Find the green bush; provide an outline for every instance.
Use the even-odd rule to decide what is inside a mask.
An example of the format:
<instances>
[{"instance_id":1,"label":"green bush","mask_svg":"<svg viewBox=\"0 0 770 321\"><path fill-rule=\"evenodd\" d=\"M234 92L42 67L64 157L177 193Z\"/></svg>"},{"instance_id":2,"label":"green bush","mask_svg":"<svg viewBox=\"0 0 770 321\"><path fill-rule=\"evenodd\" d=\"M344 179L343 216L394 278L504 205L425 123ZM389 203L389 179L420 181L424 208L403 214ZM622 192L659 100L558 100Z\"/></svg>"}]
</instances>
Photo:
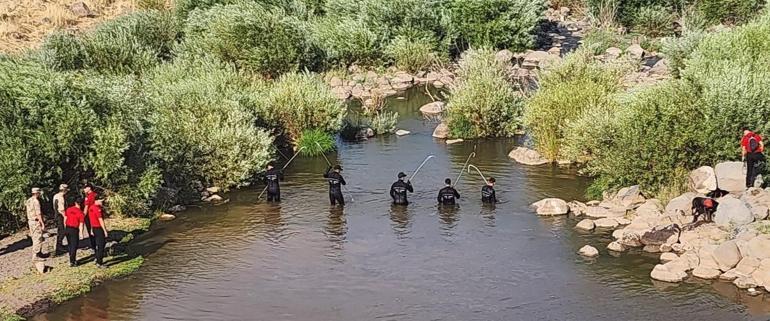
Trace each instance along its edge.
<instances>
[{"instance_id":1,"label":"green bush","mask_svg":"<svg viewBox=\"0 0 770 321\"><path fill-rule=\"evenodd\" d=\"M755 17L760 10L765 4L765 0L703 0L695 3L698 9L709 22L714 23L720 23L737 24L744 23Z\"/></svg>"},{"instance_id":2,"label":"green bush","mask_svg":"<svg viewBox=\"0 0 770 321\"><path fill-rule=\"evenodd\" d=\"M530 47L534 41L533 31L539 21L543 18L543 14L546 8L545 1L539 0L450 0L450 6L452 26L457 36L456 45L461 51L470 47L492 47L500 49L506 48L515 51L522 51Z\"/></svg>"},{"instance_id":3,"label":"green bush","mask_svg":"<svg viewBox=\"0 0 770 321\"><path fill-rule=\"evenodd\" d=\"M281 129L288 138L295 141L300 138L303 131L309 129L318 129L328 132L335 132L340 129L346 114L346 108L331 91L330 87L317 75L308 73L289 73L282 76L266 90L264 94L257 98L259 102L255 103L255 113L273 127Z\"/></svg>"},{"instance_id":4,"label":"green bush","mask_svg":"<svg viewBox=\"0 0 770 321\"><path fill-rule=\"evenodd\" d=\"M631 43L629 39L611 30L605 29L593 29L584 36L582 46L590 50L593 54L598 55L604 54L607 49L611 47L615 47L624 49L628 47Z\"/></svg>"},{"instance_id":5,"label":"green bush","mask_svg":"<svg viewBox=\"0 0 770 321\"><path fill-rule=\"evenodd\" d=\"M347 66L355 63L367 65L375 65L380 59L382 55L381 40L377 34L369 29L361 20L355 20L347 18L340 19L328 18L323 18L314 22L312 26L314 40L323 51L329 64Z\"/></svg>"},{"instance_id":6,"label":"green bush","mask_svg":"<svg viewBox=\"0 0 770 321\"><path fill-rule=\"evenodd\" d=\"M180 21L186 20L191 12L197 9L206 10L218 5L226 5L242 3L245 4L257 4L280 9L293 16L304 19L310 16L323 13L323 0L175 0L175 9L176 15Z\"/></svg>"},{"instance_id":7,"label":"green bush","mask_svg":"<svg viewBox=\"0 0 770 321\"><path fill-rule=\"evenodd\" d=\"M551 160L566 158L577 160L587 153L591 153L591 146L595 140L587 141L574 138L565 143L565 137L572 134L585 139L596 135L587 133L594 125L590 119L583 119L585 111L592 111L586 115L604 114L604 110L614 110L614 95L621 91L620 79L623 73L621 68L615 69L593 62L592 52L585 50L579 50L567 56L560 64L541 74L538 90L528 102L524 119L525 125L532 134L536 149L545 157ZM569 142L572 145L568 154L562 150ZM573 125L572 122L580 122L579 126Z\"/></svg>"},{"instance_id":8,"label":"green bush","mask_svg":"<svg viewBox=\"0 0 770 321\"><path fill-rule=\"evenodd\" d=\"M519 96L513 86L507 79L507 64L495 60L495 51L491 49L472 49L465 52L460 60L456 83L450 90L447 111L448 126L452 137L465 138L494 137L505 137L512 136L521 123L521 117L523 106L523 101Z\"/></svg>"},{"instance_id":9,"label":"green bush","mask_svg":"<svg viewBox=\"0 0 770 321\"><path fill-rule=\"evenodd\" d=\"M183 61L161 67L151 75L147 88L151 109L149 135L151 142L151 154L158 159L161 170L166 173L174 173L176 184L181 185L196 179L206 184L226 187L240 185L266 164L270 157L270 150L273 139L264 131L256 128L248 97L249 93L255 90L244 77L228 66L214 61Z\"/></svg>"},{"instance_id":10,"label":"green bush","mask_svg":"<svg viewBox=\"0 0 770 321\"><path fill-rule=\"evenodd\" d=\"M663 38L661 51L667 59L669 68L674 77L679 77L681 72L686 66L686 61L695 50L700 42L705 37L706 33L702 31L692 31L684 34L680 37Z\"/></svg>"},{"instance_id":11,"label":"green bush","mask_svg":"<svg viewBox=\"0 0 770 321\"><path fill-rule=\"evenodd\" d=\"M301 21L276 8L267 8L255 3L240 3L227 5L216 5L207 10L198 9L190 13L185 29L186 42L183 49L202 56L212 56L224 61L233 63L240 68L247 68L270 77L277 77L283 73L296 70L316 63L313 48L311 48L307 29Z\"/></svg>"},{"instance_id":12,"label":"green bush","mask_svg":"<svg viewBox=\"0 0 770 321\"><path fill-rule=\"evenodd\" d=\"M633 26L639 12L643 7L653 7L668 8L665 13L671 14L682 10L684 5L688 4L690 1L658 0L588 0L587 4L589 15L593 18L594 22L604 27L610 27L619 24L625 26Z\"/></svg>"},{"instance_id":13,"label":"green bush","mask_svg":"<svg viewBox=\"0 0 770 321\"><path fill-rule=\"evenodd\" d=\"M151 67L162 61L171 59L171 50L179 36L180 27L172 15L166 12L156 11L140 11L105 22L92 31L88 32L79 38L65 33L55 33L44 42L41 49L41 56L48 66L57 70L67 70L90 69L101 71L117 73L138 73Z\"/></svg>"},{"instance_id":14,"label":"green bush","mask_svg":"<svg viewBox=\"0 0 770 321\"><path fill-rule=\"evenodd\" d=\"M669 8L658 5L653 5L649 6L642 6L635 14L633 25L633 30L649 37L656 37L667 36L673 34L676 17Z\"/></svg>"},{"instance_id":15,"label":"green bush","mask_svg":"<svg viewBox=\"0 0 770 321\"><path fill-rule=\"evenodd\" d=\"M313 156L318 156L327 152L335 149L336 147L334 139L329 133L319 129L309 129L302 132L297 142L297 148L302 148L302 155Z\"/></svg>"},{"instance_id":16,"label":"green bush","mask_svg":"<svg viewBox=\"0 0 770 321\"><path fill-rule=\"evenodd\" d=\"M385 111L380 111L373 115L370 120L369 125L375 133L375 134L380 135L394 133L396 129L396 125L398 121L399 114L397 112Z\"/></svg>"},{"instance_id":17,"label":"green bush","mask_svg":"<svg viewBox=\"0 0 770 321\"><path fill-rule=\"evenodd\" d=\"M427 70L431 66L439 61L438 53L434 52L433 41L429 39L417 39L413 40L403 36L398 36L386 47L385 52L388 57L393 61L395 66L402 70L414 72Z\"/></svg>"}]
</instances>

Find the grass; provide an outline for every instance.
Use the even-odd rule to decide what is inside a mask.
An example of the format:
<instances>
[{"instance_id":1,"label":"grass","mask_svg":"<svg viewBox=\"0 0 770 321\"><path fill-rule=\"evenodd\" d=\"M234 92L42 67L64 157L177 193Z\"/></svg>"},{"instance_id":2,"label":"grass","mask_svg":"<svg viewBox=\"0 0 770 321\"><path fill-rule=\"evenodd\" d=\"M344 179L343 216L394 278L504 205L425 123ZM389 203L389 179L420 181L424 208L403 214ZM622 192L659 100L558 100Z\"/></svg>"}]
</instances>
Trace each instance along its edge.
<instances>
[{"instance_id":1,"label":"grass","mask_svg":"<svg viewBox=\"0 0 770 321\"><path fill-rule=\"evenodd\" d=\"M24 318L14 313L0 310L0 321L20 321L24 320Z\"/></svg>"},{"instance_id":2,"label":"grass","mask_svg":"<svg viewBox=\"0 0 770 321\"><path fill-rule=\"evenodd\" d=\"M301 154L308 156L317 156L336 148L334 138L328 133L318 129L304 130L297 143L298 148L304 148Z\"/></svg>"}]
</instances>

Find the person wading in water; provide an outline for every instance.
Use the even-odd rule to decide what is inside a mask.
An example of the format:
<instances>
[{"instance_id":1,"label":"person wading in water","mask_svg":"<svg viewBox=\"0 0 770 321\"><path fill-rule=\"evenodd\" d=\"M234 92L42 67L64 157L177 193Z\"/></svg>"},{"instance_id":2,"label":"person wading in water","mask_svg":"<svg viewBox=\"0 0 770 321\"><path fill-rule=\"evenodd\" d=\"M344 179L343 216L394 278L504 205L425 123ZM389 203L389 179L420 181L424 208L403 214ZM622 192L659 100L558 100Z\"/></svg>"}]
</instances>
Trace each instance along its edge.
<instances>
[{"instance_id":1,"label":"person wading in water","mask_svg":"<svg viewBox=\"0 0 770 321\"><path fill-rule=\"evenodd\" d=\"M398 175L398 180L392 184L390 191L390 195L393 199L393 203L397 205L407 205L409 204L407 196L407 192L415 192L411 183L408 179L406 174L401 171Z\"/></svg>"},{"instance_id":2,"label":"person wading in water","mask_svg":"<svg viewBox=\"0 0 770 321\"><path fill-rule=\"evenodd\" d=\"M447 178L446 177L445 182L446 186L439 191L437 198L439 205L456 205L456 199L460 198L460 195L455 188L452 187L451 183L451 179Z\"/></svg>"},{"instance_id":3,"label":"person wading in water","mask_svg":"<svg viewBox=\"0 0 770 321\"><path fill-rule=\"evenodd\" d=\"M748 129L747 127L743 127L743 136L741 140L741 150L742 158L746 164L746 188L753 187L756 179L760 172L765 158L763 154L764 148L761 136Z\"/></svg>"},{"instance_id":4,"label":"person wading in water","mask_svg":"<svg viewBox=\"0 0 770 321\"><path fill-rule=\"evenodd\" d=\"M323 177L327 179L329 184L329 196L331 205L337 205L344 206L345 204L344 198L342 192L342 185L346 185L345 181L341 174L342 169L340 165L336 165L328 168Z\"/></svg>"},{"instance_id":5,"label":"person wading in water","mask_svg":"<svg viewBox=\"0 0 770 321\"><path fill-rule=\"evenodd\" d=\"M267 187L267 201L272 202L279 202L281 201L279 181L284 179L283 172L280 170L275 168L273 162L268 163L264 181Z\"/></svg>"},{"instance_id":6,"label":"person wading in water","mask_svg":"<svg viewBox=\"0 0 770 321\"><path fill-rule=\"evenodd\" d=\"M497 203L497 201L496 194L494 189L495 183L496 181L494 177L489 177L486 185L482 187L481 193L482 197L482 202L485 203L493 203L491 204Z\"/></svg>"}]
</instances>

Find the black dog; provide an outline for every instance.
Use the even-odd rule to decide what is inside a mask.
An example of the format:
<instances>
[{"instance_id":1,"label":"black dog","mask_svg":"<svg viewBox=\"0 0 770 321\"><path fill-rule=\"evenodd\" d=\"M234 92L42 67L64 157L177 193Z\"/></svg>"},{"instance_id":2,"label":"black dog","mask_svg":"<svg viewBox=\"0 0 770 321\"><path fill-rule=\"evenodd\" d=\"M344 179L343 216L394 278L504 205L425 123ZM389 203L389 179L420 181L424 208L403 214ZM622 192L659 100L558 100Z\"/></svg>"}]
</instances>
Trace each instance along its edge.
<instances>
[{"instance_id":1,"label":"black dog","mask_svg":"<svg viewBox=\"0 0 770 321\"><path fill-rule=\"evenodd\" d=\"M692 202L692 215L694 216L693 223L697 221L700 215L705 215L705 221L712 222L713 217L714 213L719 205L717 201L710 197L695 197Z\"/></svg>"},{"instance_id":2,"label":"black dog","mask_svg":"<svg viewBox=\"0 0 770 321\"><path fill-rule=\"evenodd\" d=\"M715 199L716 198L720 198L728 194L729 194L729 192L718 188L706 194L707 197Z\"/></svg>"}]
</instances>

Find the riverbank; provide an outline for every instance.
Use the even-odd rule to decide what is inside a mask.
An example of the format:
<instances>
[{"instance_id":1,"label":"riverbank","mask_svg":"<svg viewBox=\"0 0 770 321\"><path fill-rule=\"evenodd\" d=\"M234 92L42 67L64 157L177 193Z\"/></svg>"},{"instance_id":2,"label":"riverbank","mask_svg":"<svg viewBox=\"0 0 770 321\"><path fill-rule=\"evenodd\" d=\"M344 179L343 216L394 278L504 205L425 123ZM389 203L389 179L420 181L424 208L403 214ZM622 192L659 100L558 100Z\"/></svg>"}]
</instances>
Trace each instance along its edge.
<instances>
[{"instance_id":1,"label":"riverbank","mask_svg":"<svg viewBox=\"0 0 770 321\"><path fill-rule=\"evenodd\" d=\"M67 254L38 261L44 264L44 273L40 273L30 261L31 244L25 230L0 240L0 321L22 320L48 310L61 303L90 291L92 287L106 280L122 277L134 272L142 265L144 258L127 251L126 247L136 236L149 230L151 219L141 218L110 218L105 222L110 229L107 253L110 255L105 258L106 269L98 269L93 262L93 253L82 248L78 252L79 267L73 268L68 266ZM53 253L56 239L56 235L48 234L42 246L45 252ZM49 229L48 233L55 233L55 227Z\"/></svg>"}]
</instances>

